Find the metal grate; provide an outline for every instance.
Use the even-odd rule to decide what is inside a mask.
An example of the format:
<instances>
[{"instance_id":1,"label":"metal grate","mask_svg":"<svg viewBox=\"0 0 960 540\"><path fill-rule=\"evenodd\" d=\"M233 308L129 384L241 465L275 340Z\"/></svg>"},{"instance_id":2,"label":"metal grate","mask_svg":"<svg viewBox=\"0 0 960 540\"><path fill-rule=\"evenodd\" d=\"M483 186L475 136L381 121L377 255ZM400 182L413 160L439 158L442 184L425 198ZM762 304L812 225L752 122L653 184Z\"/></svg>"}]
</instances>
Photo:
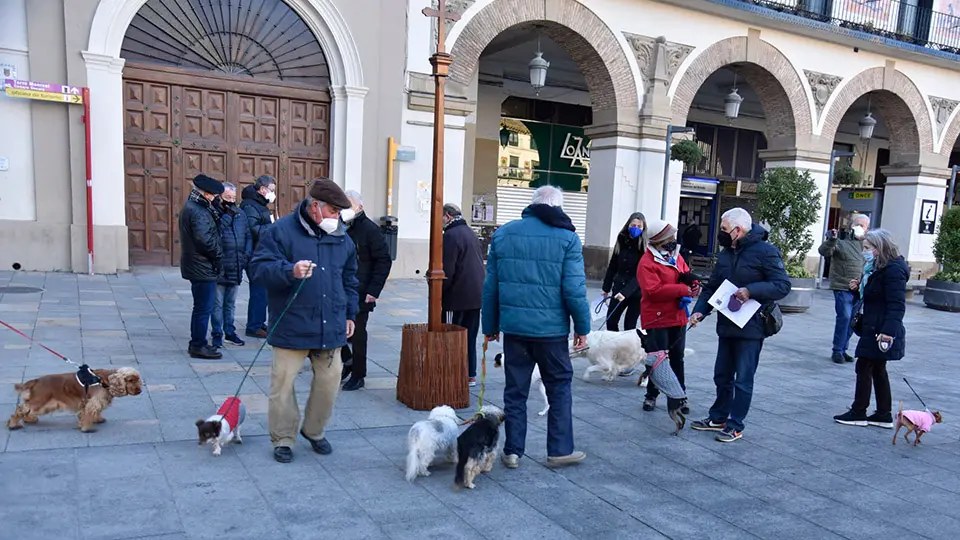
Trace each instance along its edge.
<instances>
[{"instance_id":1,"label":"metal grate","mask_svg":"<svg viewBox=\"0 0 960 540\"><path fill-rule=\"evenodd\" d=\"M329 74L326 59L316 38L301 18L282 0L149 0L136 15L127 30L121 52L123 58L130 61L209 71L260 78L267 78L324 87L329 85Z\"/></svg>"},{"instance_id":2,"label":"metal grate","mask_svg":"<svg viewBox=\"0 0 960 540\"><path fill-rule=\"evenodd\" d=\"M6 286L4 287L0 287L0 294L31 294L36 293L43 292L43 289L41 288L22 286Z\"/></svg>"}]
</instances>

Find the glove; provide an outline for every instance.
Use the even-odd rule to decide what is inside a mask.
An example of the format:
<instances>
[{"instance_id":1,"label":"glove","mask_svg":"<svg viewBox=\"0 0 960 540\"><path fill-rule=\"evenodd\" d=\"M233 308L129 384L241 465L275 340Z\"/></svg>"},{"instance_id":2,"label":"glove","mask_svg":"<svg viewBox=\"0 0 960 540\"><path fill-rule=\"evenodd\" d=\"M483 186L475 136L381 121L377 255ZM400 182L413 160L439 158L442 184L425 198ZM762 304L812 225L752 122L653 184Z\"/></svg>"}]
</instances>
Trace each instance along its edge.
<instances>
[{"instance_id":1,"label":"glove","mask_svg":"<svg viewBox=\"0 0 960 540\"><path fill-rule=\"evenodd\" d=\"M692 288L697 281L697 276L691 272L684 272L686 273L681 273L679 279L680 283Z\"/></svg>"},{"instance_id":2,"label":"glove","mask_svg":"<svg viewBox=\"0 0 960 540\"><path fill-rule=\"evenodd\" d=\"M679 309L681 310L685 310L689 307L692 302L692 298L688 296L685 296L680 299L679 305Z\"/></svg>"}]
</instances>

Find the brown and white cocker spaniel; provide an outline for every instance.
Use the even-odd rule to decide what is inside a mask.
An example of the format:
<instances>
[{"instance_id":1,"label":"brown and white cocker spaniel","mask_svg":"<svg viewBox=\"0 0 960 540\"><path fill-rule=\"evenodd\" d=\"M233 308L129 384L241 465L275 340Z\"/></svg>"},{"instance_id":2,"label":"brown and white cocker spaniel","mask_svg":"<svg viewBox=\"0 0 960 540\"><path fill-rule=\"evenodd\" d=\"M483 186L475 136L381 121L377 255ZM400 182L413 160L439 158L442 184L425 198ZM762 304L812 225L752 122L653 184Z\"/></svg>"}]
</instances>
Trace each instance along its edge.
<instances>
[{"instance_id":1,"label":"brown and white cocker spaniel","mask_svg":"<svg viewBox=\"0 0 960 540\"><path fill-rule=\"evenodd\" d=\"M102 413L111 403L114 397L142 394L141 376L136 369L127 367L116 369L91 369L107 386L98 385L90 386L85 396L84 387L79 383L75 372L47 375L14 386L22 401L8 421L8 428L12 430L22 428L24 423L37 423L39 416L63 410L69 410L77 413L79 429L83 432L95 431L94 424L105 422Z\"/></svg>"}]
</instances>

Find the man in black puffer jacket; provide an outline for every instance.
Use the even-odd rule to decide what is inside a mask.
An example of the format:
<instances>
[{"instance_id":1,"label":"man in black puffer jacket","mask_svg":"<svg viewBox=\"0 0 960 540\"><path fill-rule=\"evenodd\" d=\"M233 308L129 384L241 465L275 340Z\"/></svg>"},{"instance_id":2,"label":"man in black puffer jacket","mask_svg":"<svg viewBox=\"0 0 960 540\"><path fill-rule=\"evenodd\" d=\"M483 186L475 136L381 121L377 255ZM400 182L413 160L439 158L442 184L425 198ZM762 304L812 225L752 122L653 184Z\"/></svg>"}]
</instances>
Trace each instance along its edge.
<instances>
[{"instance_id":1,"label":"man in black puffer jacket","mask_svg":"<svg viewBox=\"0 0 960 540\"><path fill-rule=\"evenodd\" d=\"M252 243L245 214L236 205L236 187L227 181L224 185L225 190L222 196L223 214L220 221L223 252L223 273L217 283L215 308L211 318L212 329L211 336L214 347L221 348L224 342L241 347L246 343L237 335L235 324L235 306L237 293L242 280L243 273L252 255Z\"/></svg>"},{"instance_id":2,"label":"man in black puffer jacket","mask_svg":"<svg viewBox=\"0 0 960 540\"><path fill-rule=\"evenodd\" d=\"M442 308L447 322L468 329L468 386L476 386L477 356L477 339L479 332L483 285L486 274L482 248L478 237L464 219L460 208L452 203L443 206L443 268L445 279L442 288Z\"/></svg>"},{"instance_id":3,"label":"man in black puffer jacket","mask_svg":"<svg viewBox=\"0 0 960 540\"><path fill-rule=\"evenodd\" d=\"M257 178L254 184L243 189L241 207L246 217L253 249L255 251L265 230L273 223L273 217L268 207L275 199L276 181L272 176L263 175ZM263 286L252 281L248 271L248 279L250 298L248 304L247 324L245 331L246 336L256 338L264 339L267 334L266 320L267 314L267 291Z\"/></svg>"},{"instance_id":4,"label":"man in black puffer jacket","mask_svg":"<svg viewBox=\"0 0 960 540\"><path fill-rule=\"evenodd\" d=\"M216 349L208 345L207 338L208 325L214 308L217 282L222 274L223 249L219 222L222 208L219 197L224 191L223 185L218 181L200 173L193 181L194 186L180 213L179 228L181 247L181 276L190 282L193 300L191 319L191 339L187 350L192 358L217 359L223 356Z\"/></svg>"},{"instance_id":5,"label":"man in black puffer jacket","mask_svg":"<svg viewBox=\"0 0 960 540\"><path fill-rule=\"evenodd\" d=\"M349 340L350 347L345 346L341 350L341 356L344 366L341 376L342 381L350 377L342 387L343 391L353 391L363 387L366 371L368 334L366 328L370 313L373 311L391 270L392 260L383 234L379 227L366 216L361 195L355 191L346 191L352 207L341 212L341 217L348 228L348 234L355 244L358 258L358 288L359 308L353 336Z\"/></svg>"}]
</instances>

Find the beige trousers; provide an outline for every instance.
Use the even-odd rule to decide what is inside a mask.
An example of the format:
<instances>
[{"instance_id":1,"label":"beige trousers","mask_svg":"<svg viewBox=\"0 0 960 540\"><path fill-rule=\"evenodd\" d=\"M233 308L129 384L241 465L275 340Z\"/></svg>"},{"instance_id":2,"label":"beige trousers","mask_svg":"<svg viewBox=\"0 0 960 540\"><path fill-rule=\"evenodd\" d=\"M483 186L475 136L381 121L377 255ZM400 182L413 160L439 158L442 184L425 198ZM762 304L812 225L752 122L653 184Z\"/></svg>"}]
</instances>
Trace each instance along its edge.
<instances>
[{"instance_id":1,"label":"beige trousers","mask_svg":"<svg viewBox=\"0 0 960 540\"><path fill-rule=\"evenodd\" d=\"M294 386L295 380L302 368L304 359L310 357L313 374L309 396L306 406L302 430L305 435L314 440L323 439L324 429L332 414L335 401L339 392L342 367L339 348L324 350L295 350L274 348L272 363L268 418L270 435L273 446L294 447L300 425L300 411L297 403Z\"/></svg>"}]
</instances>

